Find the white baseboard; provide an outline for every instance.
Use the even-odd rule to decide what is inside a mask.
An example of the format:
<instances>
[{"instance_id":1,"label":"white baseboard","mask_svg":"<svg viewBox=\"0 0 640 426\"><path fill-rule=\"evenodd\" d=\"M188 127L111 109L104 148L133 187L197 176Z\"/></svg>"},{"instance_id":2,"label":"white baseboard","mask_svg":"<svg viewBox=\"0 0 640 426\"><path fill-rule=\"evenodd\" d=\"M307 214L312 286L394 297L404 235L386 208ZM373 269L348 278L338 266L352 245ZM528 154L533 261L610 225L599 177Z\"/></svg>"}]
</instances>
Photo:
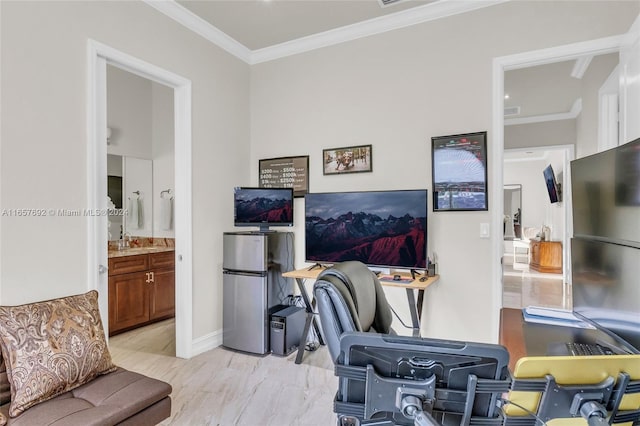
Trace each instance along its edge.
<instances>
[{"instance_id":1,"label":"white baseboard","mask_svg":"<svg viewBox=\"0 0 640 426\"><path fill-rule=\"evenodd\" d=\"M193 340L192 343L192 356L196 356L207 351L214 349L222 344L222 330L220 329L206 335Z\"/></svg>"}]
</instances>

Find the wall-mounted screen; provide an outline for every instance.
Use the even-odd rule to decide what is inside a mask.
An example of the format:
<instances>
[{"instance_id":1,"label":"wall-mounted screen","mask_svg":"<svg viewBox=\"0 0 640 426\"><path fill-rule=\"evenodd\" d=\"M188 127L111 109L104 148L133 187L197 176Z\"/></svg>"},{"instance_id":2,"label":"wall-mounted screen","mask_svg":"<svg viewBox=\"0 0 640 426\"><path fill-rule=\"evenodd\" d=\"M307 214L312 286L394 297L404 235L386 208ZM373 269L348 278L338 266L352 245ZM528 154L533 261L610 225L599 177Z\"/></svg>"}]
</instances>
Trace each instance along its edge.
<instances>
[{"instance_id":1,"label":"wall-mounted screen","mask_svg":"<svg viewBox=\"0 0 640 426\"><path fill-rule=\"evenodd\" d=\"M427 265L427 189L418 190L317 193L308 193L305 198L305 240L306 258L308 262L331 263L353 260L360 261L370 266L425 269Z\"/></svg>"},{"instance_id":2,"label":"wall-mounted screen","mask_svg":"<svg viewBox=\"0 0 640 426\"><path fill-rule=\"evenodd\" d=\"M560 191L553 169L551 165L549 165L543 170L543 174L545 181L545 183L549 197L551 203L556 203L561 201Z\"/></svg>"},{"instance_id":3,"label":"wall-mounted screen","mask_svg":"<svg viewBox=\"0 0 640 426\"><path fill-rule=\"evenodd\" d=\"M248 188L240 187L234 189L234 226L257 226L264 230L268 229L271 226L293 226L293 188L271 188L267 189L257 188Z\"/></svg>"}]
</instances>

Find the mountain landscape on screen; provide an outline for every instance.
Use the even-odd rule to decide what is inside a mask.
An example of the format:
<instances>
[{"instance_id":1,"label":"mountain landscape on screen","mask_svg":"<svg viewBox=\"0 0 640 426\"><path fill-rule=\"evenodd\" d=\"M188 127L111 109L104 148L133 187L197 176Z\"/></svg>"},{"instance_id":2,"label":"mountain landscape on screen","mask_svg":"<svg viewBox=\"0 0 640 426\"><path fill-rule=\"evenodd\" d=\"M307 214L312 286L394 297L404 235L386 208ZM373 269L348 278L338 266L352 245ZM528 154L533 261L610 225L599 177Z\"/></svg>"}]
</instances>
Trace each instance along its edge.
<instances>
[{"instance_id":1,"label":"mountain landscape on screen","mask_svg":"<svg viewBox=\"0 0 640 426\"><path fill-rule=\"evenodd\" d=\"M349 212L334 218L332 217L325 219L316 216L306 217L306 238L316 243L316 247L307 247L308 251L318 254L320 258L308 260L321 260L327 262L337 262L349 260L357 260L370 265L403 265L407 267L423 267L426 247L425 235L426 223L426 218L415 218L407 214L401 217L395 217L391 215L383 219L379 215L362 212L355 213Z\"/></svg>"},{"instance_id":2,"label":"mountain landscape on screen","mask_svg":"<svg viewBox=\"0 0 640 426\"><path fill-rule=\"evenodd\" d=\"M238 201L236 207L236 214L239 221L250 223L259 223L263 222L272 223L291 221L292 217L292 204L290 200L282 199L273 199L262 197L258 197L251 199Z\"/></svg>"}]
</instances>

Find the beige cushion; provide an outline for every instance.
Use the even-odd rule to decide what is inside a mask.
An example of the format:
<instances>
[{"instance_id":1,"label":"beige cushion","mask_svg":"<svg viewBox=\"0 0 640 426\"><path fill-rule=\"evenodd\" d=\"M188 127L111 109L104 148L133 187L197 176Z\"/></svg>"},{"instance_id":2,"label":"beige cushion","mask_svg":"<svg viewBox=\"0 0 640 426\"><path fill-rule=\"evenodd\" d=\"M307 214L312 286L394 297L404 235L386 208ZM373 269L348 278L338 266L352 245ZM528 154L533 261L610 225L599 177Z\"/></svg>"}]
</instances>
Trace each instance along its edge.
<instances>
[{"instance_id":1,"label":"beige cushion","mask_svg":"<svg viewBox=\"0 0 640 426\"><path fill-rule=\"evenodd\" d=\"M97 304L98 294L95 290L84 294L18 306L0 306L0 343L10 385L11 393L11 403L8 414L12 417L17 416L30 407L75 388L93 379L97 376L115 370L106 342Z\"/></svg>"}]
</instances>

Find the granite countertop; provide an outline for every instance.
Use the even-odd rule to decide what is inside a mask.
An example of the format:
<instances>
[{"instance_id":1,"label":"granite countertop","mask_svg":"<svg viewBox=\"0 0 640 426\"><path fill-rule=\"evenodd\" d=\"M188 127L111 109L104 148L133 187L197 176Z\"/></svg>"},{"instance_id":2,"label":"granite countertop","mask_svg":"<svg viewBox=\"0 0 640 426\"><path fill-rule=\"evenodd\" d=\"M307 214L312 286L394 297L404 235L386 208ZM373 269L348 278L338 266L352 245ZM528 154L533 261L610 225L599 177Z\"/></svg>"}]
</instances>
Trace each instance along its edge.
<instances>
[{"instance_id":1,"label":"granite countertop","mask_svg":"<svg viewBox=\"0 0 640 426\"><path fill-rule=\"evenodd\" d=\"M174 251L176 247L158 246L149 246L145 247L133 247L120 250L108 250L108 258L118 257L138 255L145 254L163 252Z\"/></svg>"}]
</instances>

